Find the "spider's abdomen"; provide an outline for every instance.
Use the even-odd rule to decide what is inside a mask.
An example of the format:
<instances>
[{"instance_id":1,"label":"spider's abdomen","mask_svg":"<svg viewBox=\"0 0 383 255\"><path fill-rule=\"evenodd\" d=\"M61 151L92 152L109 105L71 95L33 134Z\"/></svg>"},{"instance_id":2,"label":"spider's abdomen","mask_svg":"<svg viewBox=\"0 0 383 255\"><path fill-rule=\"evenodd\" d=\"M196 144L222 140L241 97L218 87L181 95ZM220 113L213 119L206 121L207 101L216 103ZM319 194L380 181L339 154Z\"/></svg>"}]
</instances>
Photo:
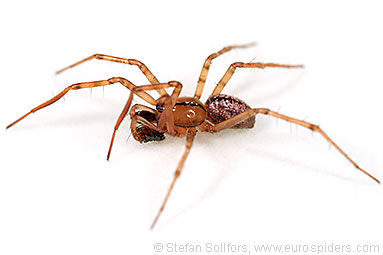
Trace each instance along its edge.
<instances>
[{"instance_id":1,"label":"spider's abdomen","mask_svg":"<svg viewBox=\"0 0 383 255\"><path fill-rule=\"evenodd\" d=\"M251 109L251 107L243 101L233 96L221 94L210 95L205 104L207 109L208 115L208 120L212 122L213 124L217 124L228 119L232 118L237 115L247 111ZM243 121L232 127L233 128L250 128L254 127L255 121L255 116L250 118Z\"/></svg>"}]
</instances>

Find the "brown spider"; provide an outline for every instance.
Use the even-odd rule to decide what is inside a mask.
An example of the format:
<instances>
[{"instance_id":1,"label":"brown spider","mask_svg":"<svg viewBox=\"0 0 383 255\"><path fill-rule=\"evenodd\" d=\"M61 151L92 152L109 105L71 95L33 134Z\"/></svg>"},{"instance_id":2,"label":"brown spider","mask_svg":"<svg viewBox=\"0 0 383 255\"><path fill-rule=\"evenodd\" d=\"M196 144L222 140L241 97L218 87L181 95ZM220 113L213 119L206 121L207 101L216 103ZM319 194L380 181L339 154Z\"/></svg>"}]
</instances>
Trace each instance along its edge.
<instances>
[{"instance_id":1,"label":"brown spider","mask_svg":"<svg viewBox=\"0 0 383 255\"><path fill-rule=\"evenodd\" d=\"M329 142L349 161L358 169L380 184L379 180L358 166L319 126L272 111L266 108L252 108L243 101L233 96L220 94L232 76L237 68L263 68L268 67L291 68L302 68L304 65L295 65L268 63L250 63L236 62L231 64L205 103L199 100L201 96L212 60L228 51L237 48L246 48L253 44L235 45L226 47L217 52L210 55L205 61L200 75L194 97L179 97L183 85L177 81L170 81L166 83L160 83L148 68L139 60L122 58L100 54L95 54L58 71L57 74L92 59L98 59L132 65L136 65L143 73L152 85L136 86L127 79L120 77L114 77L106 80L78 83L69 86L56 96L44 103L34 108L29 112L6 127L8 128L16 124L30 114L56 102L71 90L110 85L116 83L120 83L131 91L126 104L115 125L107 156L109 160L116 132L129 111L131 122L131 130L135 139L141 143L152 141L159 141L165 139L164 134L179 137L186 137L186 149L177 167L174 177L163 202L151 226L152 229L158 220L180 175L187 157L190 151L197 129L204 132L218 132L230 128L252 128L255 123L255 116L259 114L270 115L307 128L320 133ZM156 108L155 109L139 104L131 106L133 95L137 95ZM147 93L150 90L155 90L161 95L157 100ZM174 88L170 96L165 90L170 87Z\"/></svg>"}]
</instances>

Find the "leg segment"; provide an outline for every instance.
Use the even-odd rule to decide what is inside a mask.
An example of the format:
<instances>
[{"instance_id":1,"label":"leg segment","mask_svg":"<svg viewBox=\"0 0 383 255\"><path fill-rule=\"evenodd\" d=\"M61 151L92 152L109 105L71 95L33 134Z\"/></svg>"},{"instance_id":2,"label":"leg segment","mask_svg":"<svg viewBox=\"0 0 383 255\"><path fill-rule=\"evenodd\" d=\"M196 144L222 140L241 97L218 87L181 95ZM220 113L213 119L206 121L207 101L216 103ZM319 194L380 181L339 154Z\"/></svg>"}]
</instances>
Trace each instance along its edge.
<instances>
[{"instance_id":1,"label":"leg segment","mask_svg":"<svg viewBox=\"0 0 383 255\"><path fill-rule=\"evenodd\" d=\"M180 175L184 165L186 159L189 153L193 143L194 138L196 134L196 128L190 128L192 129L188 129L186 140L187 140L186 148L184 153L179 163L175 172L173 180L169 188L165 198L151 226L151 229L153 229L159 218L165 207L167 202L176 182Z\"/></svg>"},{"instance_id":2,"label":"leg segment","mask_svg":"<svg viewBox=\"0 0 383 255\"><path fill-rule=\"evenodd\" d=\"M225 47L219 51L208 56L208 57L205 61L200 75L199 78L195 94L196 99L197 97L199 100L202 94L207 77L208 73L212 60L221 55L233 49L238 48L246 48L254 45L256 43L249 43L251 44L237 45L233 45Z\"/></svg>"},{"instance_id":3,"label":"leg segment","mask_svg":"<svg viewBox=\"0 0 383 255\"><path fill-rule=\"evenodd\" d=\"M71 65L57 71L56 74L58 74L66 70L74 67L80 64L93 59L97 59L102 60L114 62L138 66L139 68L142 72L147 78L151 84L158 84L160 83L150 70L146 67L146 65L139 61L135 59L129 59L111 56L109 55L99 54L95 54L93 55L88 57ZM161 96L162 95L167 95L167 92L163 89L157 89Z\"/></svg>"},{"instance_id":4,"label":"leg segment","mask_svg":"<svg viewBox=\"0 0 383 255\"><path fill-rule=\"evenodd\" d=\"M109 160L116 132L118 129L121 123L128 113L133 99L133 95L140 93L147 93L144 91L152 90L163 89L171 87L175 87L171 96L166 95L159 98L168 98L174 100L173 107L180 93L182 88L182 84L178 82L174 81L170 81L169 83L154 84L150 85L137 86L132 89L128 100L115 125L111 140L111 141L107 156L107 160ZM174 123L168 123L172 121L166 119L165 121L168 125L167 124L169 134L172 135L176 132L174 130L170 130L169 126L174 125ZM172 107L167 110L168 111L172 111ZM160 130L158 132L164 132L166 131ZM154 104L158 103L158 99ZM159 122L159 124L161 120L161 115ZM158 129L161 129L160 125Z\"/></svg>"},{"instance_id":5,"label":"leg segment","mask_svg":"<svg viewBox=\"0 0 383 255\"><path fill-rule=\"evenodd\" d=\"M163 96L157 100L157 104L162 106L162 112L158 120L158 128L163 131L161 132L166 132L170 135L173 136L177 136L182 135L177 133L177 129L174 125L173 110L173 108L177 100L182 89L182 84L178 82L174 81L170 81L168 85L174 87L174 89L171 96Z\"/></svg>"},{"instance_id":6,"label":"leg segment","mask_svg":"<svg viewBox=\"0 0 383 255\"><path fill-rule=\"evenodd\" d=\"M319 133L329 142L349 161L359 170L380 184L380 181L376 178L361 168L324 132L318 125L315 125L308 122L290 117L270 110L266 108L256 108L247 111L236 116L232 118L222 122L215 125L214 126L206 122L201 125L201 130L209 132L217 132L222 130L227 129L257 114L261 114L268 115L305 127Z\"/></svg>"},{"instance_id":7,"label":"leg segment","mask_svg":"<svg viewBox=\"0 0 383 255\"><path fill-rule=\"evenodd\" d=\"M303 68L303 65L290 65L284 64L264 63L250 63L236 62L230 65L230 66L224 75L216 86L212 94L220 94L223 89L228 82L231 78L237 68L263 68L269 67L290 68Z\"/></svg>"},{"instance_id":8,"label":"leg segment","mask_svg":"<svg viewBox=\"0 0 383 255\"><path fill-rule=\"evenodd\" d=\"M30 114L33 113L54 103L64 96L65 94L71 90L76 90L84 88L92 88L94 87L110 85L116 83L120 83L132 91L136 86L125 78L118 77L114 77L107 80L96 81L92 82L86 82L74 84L66 88L60 93L51 99L44 103L34 108L29 112L14 122L7 126L7 129L14 125L26 117ZM147 102L153 105L156 103L154 98L145 92L143 91L138 91L135 93Z\"/></svg>"}]
</instances>

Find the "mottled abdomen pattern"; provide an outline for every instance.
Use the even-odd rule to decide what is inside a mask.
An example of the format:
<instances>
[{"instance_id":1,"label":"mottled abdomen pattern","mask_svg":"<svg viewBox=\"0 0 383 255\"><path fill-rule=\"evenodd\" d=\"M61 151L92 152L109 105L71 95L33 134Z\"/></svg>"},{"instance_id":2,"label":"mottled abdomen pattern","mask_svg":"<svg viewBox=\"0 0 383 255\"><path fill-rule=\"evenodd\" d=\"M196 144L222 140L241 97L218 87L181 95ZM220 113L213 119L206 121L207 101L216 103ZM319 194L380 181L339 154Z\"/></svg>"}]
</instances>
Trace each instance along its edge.
<instances>
[{"instance_id":1,"label":"mottled abdomen pattern","mask_svg":"<svg viewBox=\"0 0 383 255\"><path fill-rule=\"evenodd\" d=\"M252 108L243 101L233 96L226 95L222 94L216 94L211 96L207 99L206 104L208 115L208 120L215 124L217 124L233 117ZM233 128L250 128L254 127L255 121L255 116L247 119L232 127Z\"/></svg>"}]
</instances>

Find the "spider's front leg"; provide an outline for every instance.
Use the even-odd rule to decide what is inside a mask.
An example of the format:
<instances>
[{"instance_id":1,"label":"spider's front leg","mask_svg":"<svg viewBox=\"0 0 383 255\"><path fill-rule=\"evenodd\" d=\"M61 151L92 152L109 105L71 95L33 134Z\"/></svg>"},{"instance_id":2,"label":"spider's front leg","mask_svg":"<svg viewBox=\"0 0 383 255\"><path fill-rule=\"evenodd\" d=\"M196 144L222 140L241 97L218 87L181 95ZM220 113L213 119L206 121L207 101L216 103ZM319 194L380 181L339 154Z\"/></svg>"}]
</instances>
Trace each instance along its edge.
<instances>
[{"instance_id":1,"label":"spider's front leg","mask_svg":"<svg viewBox=\"0 0 383 255\"><path fill-rule=\"evenodd\" d=\"M116 83L120 83L124 86L132 91L136 86L128 80L124 78L120 77L114 77L107 80L103 80L90 82L86 82L74 84L67 87L60 93L54 97L42 104L34 108L29 112L18 119L6 127L7 129L11 127L26 117L30 114L35 112L50 105L54 103L60 99L70 91L75 90L87 88L93 88L95 87L111 85ZM155 105L155 99L144 91L137 91L136 94L144 100L150 104Z\"/></svg>"},{"instance_id":2,"label":"spider's front leg","mask_svg":"<svg viewBox=\"0 0 383 255\"><path fill-rule=\"evenodd\" d=\"M363 169L344 152L324 131L317 125L301 120L284 115L277 112L272 111L266 108L254 108L235 116L234 117L221 122L214 125L206 122L199 127L202 131L209 132L218 132L232 127L250 118L253 118L255 115L260 114L268 115L302 126L311 130L319 133L329 142L350 162L359 170L371 178L375 181L380 184L380 181L372 175Z\"/></svg>"},{"instance_id":3,"label":"spider's front leg","mask_svg":"<svg viewBox=\"0 0 383 255\"><path fill-rule=\"evenodd\" d=\"M61 69L56 72L56 74L58 74L83 63L89 61L93 59L108 61L125 64L134 65L138 67L148 80L151 84L161 84L158 80L145 64L138 60L134 59L130 59L118 57L102 54L94 54L90 56L73 64ZM158 91L160 95L168 95L164 88L160 88L156 90Z\"/></svg>"}]
</instances>

